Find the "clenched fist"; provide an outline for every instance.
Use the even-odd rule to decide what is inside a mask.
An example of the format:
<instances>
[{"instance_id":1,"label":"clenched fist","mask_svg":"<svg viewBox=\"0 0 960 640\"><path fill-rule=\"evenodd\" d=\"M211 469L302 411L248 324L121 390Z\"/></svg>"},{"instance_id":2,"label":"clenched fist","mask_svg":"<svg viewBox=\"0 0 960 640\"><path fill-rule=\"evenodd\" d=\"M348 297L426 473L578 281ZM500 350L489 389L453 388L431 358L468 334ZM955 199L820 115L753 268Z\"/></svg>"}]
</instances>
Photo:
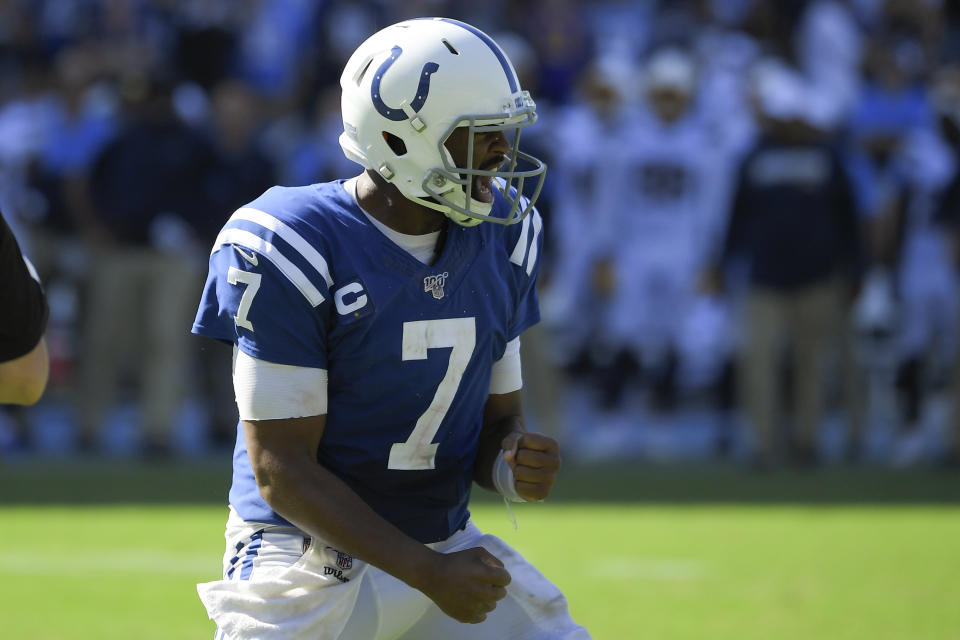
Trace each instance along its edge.
<instances>
[{"instance_id":1,"label":"clenched fist","mask_svg":"<svg viewBox=\"0 0 960 640\"><path fill-rule=\"evenodd\" d=\"M498 603L506 594L506 587L511 581L510 575L499 560L483 548L477 547L448 554L437 554L431 566L427 583L421 590L445 613L458 621L466 623L479 623L484 621L489 613L495 609Z\"/></svg>"},{"instance_id":2,"label":"clenched fist","mask_svg":"<svg viewBox=\"0 0 960 640\"><path fill-rule=\"evenodd\" d=\"M526 501L537 501L545 499L551 492L561 465L558 443L554 439L542 434L525 432L513 432L503 438L501 444L504 454L504 458L510 465L514 475L516 492Z\"/></svg>"}]
</instances>

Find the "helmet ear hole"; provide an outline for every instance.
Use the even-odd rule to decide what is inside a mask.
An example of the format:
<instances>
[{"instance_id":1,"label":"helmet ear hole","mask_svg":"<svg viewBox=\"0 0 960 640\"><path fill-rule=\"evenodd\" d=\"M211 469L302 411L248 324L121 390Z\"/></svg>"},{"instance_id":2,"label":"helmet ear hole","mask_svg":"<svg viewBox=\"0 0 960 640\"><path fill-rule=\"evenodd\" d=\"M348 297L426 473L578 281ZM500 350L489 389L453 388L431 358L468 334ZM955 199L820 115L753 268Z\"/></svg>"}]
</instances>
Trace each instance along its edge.
<instances>
[{"instance_id":1,"label":"helmet ear hole","mask_svg":"<svg viewBox=\"0 0 960 640\"><path fill-rule=\"evenodd\" d=\"M403 156L407 154L407 149L405 144L401 138L387 131L383 131L382 134L385 141L392 151L398 156Z\"/></svg>"},{"instance_id":2,"label":"helmet ear hole","mask_svg":"<svg viewBox=\"0 0 960 640\"><path fill-rule=\"evenodd\" d=\"M451 54L459 56L460 55L459 51L455 48L453 46L448 40L444 38L441 41L450 52Z\"/></svg>"},{"instance_id":3,"label":"helmet ear hole","mask_svg":"<svg viewBox=\"0 0 960 640\"><path fill-rule=\"evenodd\" d=\"M370 56L365 63L366 64L361 65L360 70L354 77L354 81L357 86L361 85L363 78L371 65L373 60L373 56Z\"/></svg>"}]
</instances>

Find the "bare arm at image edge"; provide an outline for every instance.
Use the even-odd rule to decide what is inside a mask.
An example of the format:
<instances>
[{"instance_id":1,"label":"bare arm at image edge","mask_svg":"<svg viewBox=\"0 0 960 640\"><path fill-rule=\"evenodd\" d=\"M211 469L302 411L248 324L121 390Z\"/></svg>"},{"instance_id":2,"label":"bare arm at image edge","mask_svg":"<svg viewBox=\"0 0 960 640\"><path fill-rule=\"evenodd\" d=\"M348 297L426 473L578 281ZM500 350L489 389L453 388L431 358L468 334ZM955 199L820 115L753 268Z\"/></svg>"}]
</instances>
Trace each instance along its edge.
<instances>
[{"instance_id":1,"label":"bare arm at image edge","mask_svg":"<svg viewBox=\"0 0 960 640\"><path fill-rule=\"evenodd\" d=\"M34 405L40 399L45 389L49 372L49 357L45 341L42 337L35 347L27 354L13 360L0 363L0 404Z\"/></svg>"},{"instance_id":2,"label":"bare arm at image edge","mask_svg":"<svg viewBox=\"0 0 960 640\"><path fill-rule=\"evenodd\" d=\"M0 215L0 280L3 284L0 290L0 306L4 311L0 318L0 404L12 404L31 405L37 402L45 389L49 372L49 358L43 335L46 324L48 311L44 294L32 268L22 255L14 237L5 221Z\"/></svg>"}]
</instances>

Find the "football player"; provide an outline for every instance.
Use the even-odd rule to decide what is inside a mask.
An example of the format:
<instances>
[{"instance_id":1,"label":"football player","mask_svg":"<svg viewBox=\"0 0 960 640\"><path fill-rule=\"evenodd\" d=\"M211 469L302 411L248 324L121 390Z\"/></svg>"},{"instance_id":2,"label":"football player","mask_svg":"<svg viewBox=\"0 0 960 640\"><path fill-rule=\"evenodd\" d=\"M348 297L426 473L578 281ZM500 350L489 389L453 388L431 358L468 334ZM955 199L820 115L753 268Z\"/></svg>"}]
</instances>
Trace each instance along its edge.
<instances>
[{"instance_id":1,"label":"football player","mask_svg":"<svg viewBox=\"0 0 960 640\"><path fill-rule=\"evenodd\" d=\"M614 408L619 405L624 379L629 377L617 358L619 345L612 340L606 327L612 291L608 257L618 238L610 217L622 200L621 188L625 133L634 119L629 88L635 84L635 70L628 58L601 57L585 69L579 77L575 99L554 115L550 147L552 182L551 237L555 247L549 282L554 285L541 292L545 325L552 331L553 355L571 376L584 378L598 394L600 407Z\"/></svg>"},{"instance_id":2,"label":"football player","mask_svg":"<svg viewBox=\"0 0 960 640\"><path fill-rule=\"evenodd\" d=\"M896 382L900 398L900 434L894 445L891 461L895 466L906 466L931 460L936 453L935 401L939 397L949 397L947 386L957 347L958 317L960 310L957 293L960 283L953 268L950 244L937 223L945 211L956 209L956 182L960 136L956 111L958 80L946 71L935 75L931 91L936 124L923 124L903 133L902 140L892 153L901 174L901 183L886 221L897 232L890 235L886 249L893 272L893 287L898 302L896 318L896 355L899 359Z\"/></svg>"},{"instance_id":3,"label":"football player","mask_svg":"<svg viewBox=\"0 0 960 640\"><path fill-rule=\"evenodd\" d=\"M588 632L571 620L564 595L505 542L480 532L469 518L468 503L473 481L514 501L538 501L549 495L561 463L556 441L524 429L518 336L540 318L535 286L543 237L541 219L534 206L546 170L542 162L518 150L520 130L536 121L535 104L500 47L482 31L452 19L430 18L404 21L374 34L351 56L342 74L343 151L365 170L355 178L295 188L275 187L233 214L217 238L194 332L235 344L233 378L241 421L235 451L223 579L197 586L202 600L223 638L589 638Z\"/></svg>"},{"instance_id":4,"label":"football player","mask_svg":"<svg viewBox=\"0 0 960 640\"><path fill-rule=\"evenodd\" d=\"M693 307L704 307L696 296L696 277L719 235L731 170L728 156L715 150L721 146L718 135L696 108L698 77L696 62L688 52L673 47L656 50L645 62L643 77L643 106L632 126L625 131L623 166L625 173L618 192L621 203L615 208L614 225L618 237L613 258L617 284L609 331L634 350L653 389L653 408L672 408L680 381L692 386L711 383L697 369L719 370L720 350L716 355L717 363L711 366L702 361L704 344L688 345L684 325ZM693 334L708 330L702 325Z\"/></svg>"}]
</instances>

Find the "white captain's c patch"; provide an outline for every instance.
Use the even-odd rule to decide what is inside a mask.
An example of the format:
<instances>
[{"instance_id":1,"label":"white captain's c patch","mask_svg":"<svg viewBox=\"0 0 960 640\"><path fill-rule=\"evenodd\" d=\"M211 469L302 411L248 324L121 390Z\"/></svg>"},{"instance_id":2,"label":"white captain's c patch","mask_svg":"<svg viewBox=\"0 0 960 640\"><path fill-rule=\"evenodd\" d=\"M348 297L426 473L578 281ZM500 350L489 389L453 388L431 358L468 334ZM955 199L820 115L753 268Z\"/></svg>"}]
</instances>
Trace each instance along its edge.
<instances>
[{"instance_id":1,"label":"white captain's c patch","mask_svg":"<svg viewBox=\"0 0 960 640\"><path fill-rule=\"evenodd\" d=\"M358 318L366 316L373 312L373 306L371 302L370 297L363 284L358 278L345 284L334 291L333 297L336 309L340 315L349 318Z\"/></svg>"}]
</instances>

